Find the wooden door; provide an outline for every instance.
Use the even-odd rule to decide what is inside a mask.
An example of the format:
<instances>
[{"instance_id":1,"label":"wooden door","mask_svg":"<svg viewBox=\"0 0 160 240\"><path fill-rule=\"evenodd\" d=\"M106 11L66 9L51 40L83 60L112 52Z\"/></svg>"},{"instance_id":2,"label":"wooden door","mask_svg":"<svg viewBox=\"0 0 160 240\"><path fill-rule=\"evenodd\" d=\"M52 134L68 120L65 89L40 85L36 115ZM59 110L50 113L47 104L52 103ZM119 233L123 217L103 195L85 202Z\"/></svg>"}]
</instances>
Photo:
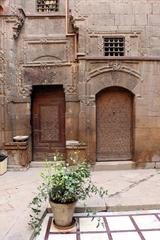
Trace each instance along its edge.
<instances>
[{"instance_id":1,"label":"wooden door","mask_svg":"<svg viewBox=\"0 0 160 240\"><path fill-rule=\"evenodd\" d=\"M133 98L132 94L128 91L121 88L110 88L110 89L102 91L97 95L97 105L96 103L97 109L97 161L118 160L127 160L132 159L133 139Z\"/></svg>"},{"instance_id":2,"label":"wooden door","mask_svg":"<svg viewBox=\"0 0 160 240\"><path fill-rule=\"evenodd\" d=\"M32 127L33 149L33 159L37 161L42 161L46 159L46 158L50 159L55 151L59 151L64 153L65 149L65 99L64 92L62 87L58 86L51 87L51 86L46 87L45 85L41 87L36 87L33 92L32 103Z\"/></svg>"}]
</instances>

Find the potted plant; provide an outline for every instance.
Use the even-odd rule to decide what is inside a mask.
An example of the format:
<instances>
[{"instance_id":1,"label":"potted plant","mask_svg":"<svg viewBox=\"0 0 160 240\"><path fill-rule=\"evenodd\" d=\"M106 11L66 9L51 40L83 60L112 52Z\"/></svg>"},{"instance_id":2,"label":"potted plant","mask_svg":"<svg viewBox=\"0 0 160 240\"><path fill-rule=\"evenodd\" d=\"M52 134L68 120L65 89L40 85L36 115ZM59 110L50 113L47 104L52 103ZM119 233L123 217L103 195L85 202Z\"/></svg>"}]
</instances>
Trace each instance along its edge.
<instances>
[{"instance_id":1,"label":"potted plant","mask_svg":"<svg viewBox=\"0 0 160 240\"><path fill-rule=\"evenodd\" d=\"M40 217L41 207L44 201L49 200L54 216L54 221L55 225L59 228L69 228L72 224L73 216L77 200L85 200L93 194L97 195L97 194L101 197L105 196L108 192L101 187L99 189L91 180L91 167L88 163L84 162L79 162L77 157L77 153L73 156L70 157L70 162L72 162L72 165L70 165L66 162L64 162L62 157L59 153L53 156L54 162L46 162L46 166L43 173L41 175L43 180L41 185L38 188L38 193L33 199L30 205L32 210L31 219L29 223L33 229L36 235L41 229L40 224Z\"/></svg>"}]
</instances>

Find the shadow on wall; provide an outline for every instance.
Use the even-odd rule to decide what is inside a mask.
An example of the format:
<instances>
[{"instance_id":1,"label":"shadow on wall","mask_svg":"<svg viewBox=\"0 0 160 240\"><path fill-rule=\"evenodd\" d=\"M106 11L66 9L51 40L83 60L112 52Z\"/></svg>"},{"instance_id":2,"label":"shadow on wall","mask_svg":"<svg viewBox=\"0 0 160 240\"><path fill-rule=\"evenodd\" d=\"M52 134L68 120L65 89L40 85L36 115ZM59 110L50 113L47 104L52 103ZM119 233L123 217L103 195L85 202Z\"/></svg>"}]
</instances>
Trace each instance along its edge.
<instances>
[{"instance_id":1,"label":"shadow on wall","mask_svg":"<svg viewBox=\"0 0 160 240\"><path fill-rule=\"evenodd\" d=\"M0 4L0 14L4 13L3 12L3 8Z\"/></svg>"}]
</instances>

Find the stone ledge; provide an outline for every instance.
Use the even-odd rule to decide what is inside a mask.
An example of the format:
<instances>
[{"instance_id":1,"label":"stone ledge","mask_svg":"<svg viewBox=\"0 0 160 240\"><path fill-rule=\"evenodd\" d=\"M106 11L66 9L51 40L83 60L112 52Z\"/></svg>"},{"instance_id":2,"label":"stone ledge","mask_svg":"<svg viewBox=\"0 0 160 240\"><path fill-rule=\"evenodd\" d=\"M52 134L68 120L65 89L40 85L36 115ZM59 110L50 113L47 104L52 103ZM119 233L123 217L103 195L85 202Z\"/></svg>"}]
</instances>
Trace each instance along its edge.
<instances>
[{"instance_id":1,"label":"stone ledge","mask_svg":"<svg viewBox=\"0 0 160 240\"><path fill-rule=\"evenodd\" d=\"M28 141L24 142L13 142L5 143L4 148L6 150L19 150L17 149L22 150L26 150L28 147Z\"/></svg>"},{"instance_id":2,"label":"stone ledge","mask_svg":"<svg viewBox=\"0 0 160 240\"><path fill-rule=\"evenodd\" d=\"M87 206L87 209L88 207L91 211L100 212L115 212L132 211L147 210L151 210L160 209L160 204L156 204L156 203L154 204L138 205L119 205L119 206L110 205L106 207L104 206ZM75 210L75 213L84 213L85 211L85 207L79 206L77 206ZM47 213L52 213L52 211L50 207L47 208Z\"/></svg>"}]
</instances>

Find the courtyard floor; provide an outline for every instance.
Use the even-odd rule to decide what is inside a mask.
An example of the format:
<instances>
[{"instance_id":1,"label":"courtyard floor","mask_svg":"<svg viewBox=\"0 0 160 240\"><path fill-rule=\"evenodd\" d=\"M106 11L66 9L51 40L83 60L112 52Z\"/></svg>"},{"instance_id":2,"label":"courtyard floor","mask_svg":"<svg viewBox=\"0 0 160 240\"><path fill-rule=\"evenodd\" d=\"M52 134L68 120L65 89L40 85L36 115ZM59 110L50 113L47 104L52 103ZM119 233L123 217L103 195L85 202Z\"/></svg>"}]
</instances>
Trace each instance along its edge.
<instances>
[{"instance_id":1,"label":"courtyard floor","mask_svg":"<svg viewBox=\"0 0 160 240\"><path fill-rule=\"evenodd\" d=\"M40 236L35 240L43 240L41 239L48 240L160 240L160 211L150 211L125 212L108 213L101 212L94 218L88 217L84 214L75 214L75 218L76 222L75 226L69 230L65 231L59 230L55 228L53 222L53 218L51 214L47 214L44 220L43 227ZM100 223L98 227L98 220Z\"/></svg>"},{"instance_id":2,"label":"courtyard floor","mask_svg":"<svg viewBox=\"0 0 160 240\"><path fill-rule=\"evenodd\" d=\"M160 169L138 169L136 170L131 170L97 171L93 172L92 177L97 184L108 189L108 196L106 200L108 213L106 210L105 202L96 198L91 198L86 202L87 206L95 208L99 211L104 212L102 218L104 222L104 229L98 228L98 230L93 227L93 223L81 213L77 217L77 227L75 233L62 235L54 232L47 236L49 240L76 240L87 240L92 238L92 240L112 240L120 240L123 238L123 240L136 240L140 239L151 240L159 240L160 228L159 220L160 214ZM32 232L28 225L29 217L29 210L28 205L33 197L40 182L40 176L41 168L31 168L25 171L9 171L0 177L0 240L27 240L31 239ZM145 214L135 216L130 214L132 212L125 212L126 216L122 220L122 224L116 222L123 212L117 213L117 217L109 216L113 212L133 210L153 210L153 209L158 211L149 213L147 212L142 212ZM83 212L83 203L79 202L77 206L77 212ZM46 221L44 228L47 226L48 222L47 218L52 216L47 214L44 222ZM130 236L132 233L132 237L121 237L124 236ZM96 234L100 234L97 239ZM122 228L123 225L126 229ZM93 238L91 237L95 234ZM44 240L43 238L39 240Z\"/></svg>"}]
</instances>

